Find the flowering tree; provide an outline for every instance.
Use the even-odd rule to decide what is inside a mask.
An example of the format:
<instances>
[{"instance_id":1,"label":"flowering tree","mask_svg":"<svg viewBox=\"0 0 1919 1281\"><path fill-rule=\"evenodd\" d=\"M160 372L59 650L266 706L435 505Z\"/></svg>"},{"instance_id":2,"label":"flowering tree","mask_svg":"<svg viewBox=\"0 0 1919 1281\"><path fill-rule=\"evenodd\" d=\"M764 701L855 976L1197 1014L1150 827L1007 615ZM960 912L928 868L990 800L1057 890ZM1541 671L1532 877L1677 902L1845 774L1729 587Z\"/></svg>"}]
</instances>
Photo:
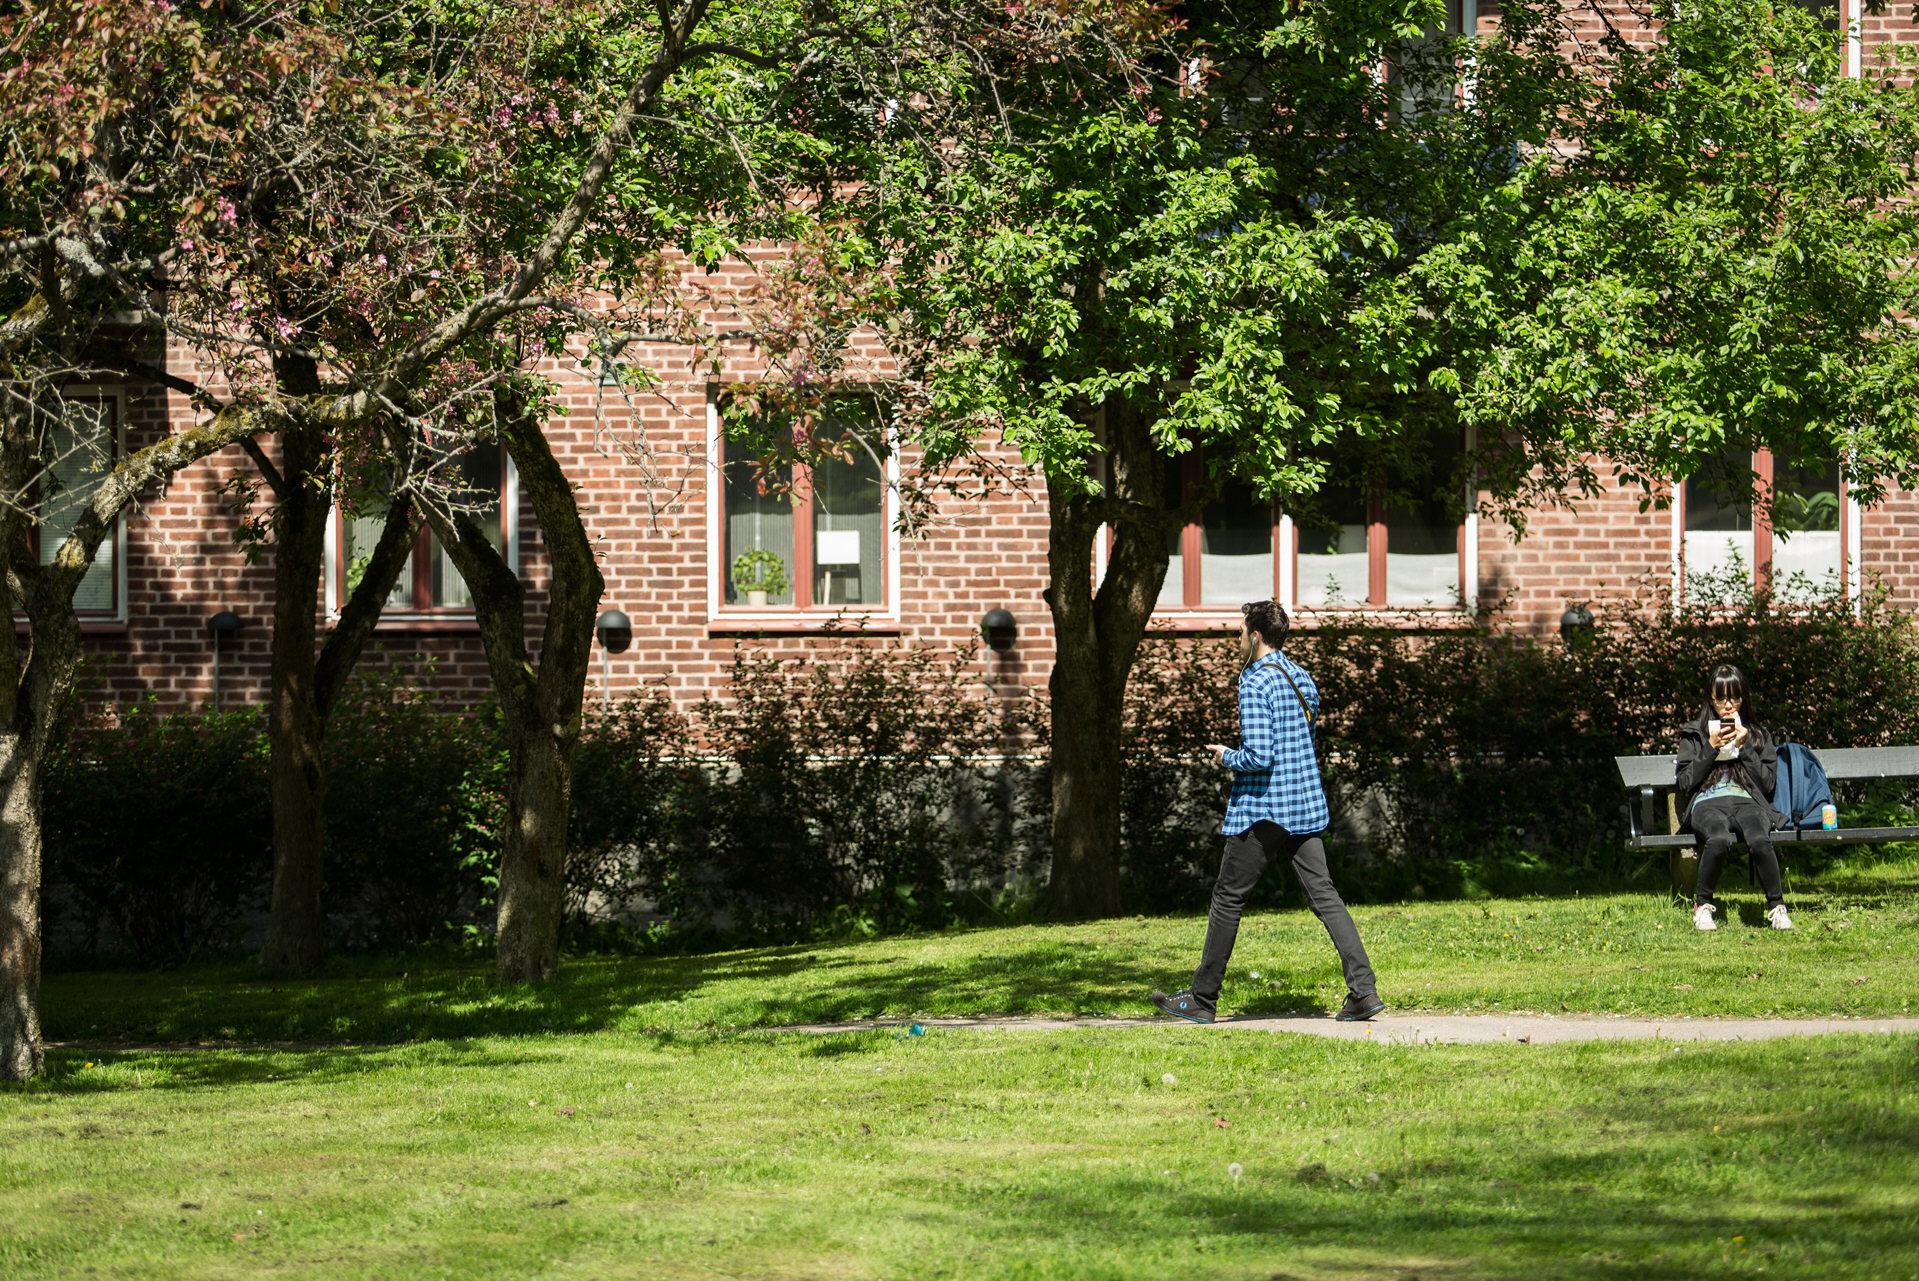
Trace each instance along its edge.
<instances>
[{"instance_id":1,"label":"flowering tree","mask_svg":"<svg viewBox=\"0 0 1919 1281\"><path fill-rule=\"evenodd\" d=\"M544 292L550 280L567 281L620 158L680 67L726 50L692 40L707 0L648 6L629 25L633 50L572 117L538 112L551 162L532 176L513 146L530 122L480 93L483 69L467 49L422 39L406 7L217 2L177 7L162 0L57 0L0 17L0 390L0 529L9 553L4 602L30 625L30 639L0 638L0 1078L39 1072L39 772L56 710L70 689L80 645L72 598L110 526L141 494L219 448L277 434L285 441L277 465L252 445L262 475L284 503L270 534L302 558L325 493L303 491L335 456L346 471L381 470L390 491L447 523L462 520L443 439L491 409L502 380L501 334L565 302ZM192 401L202 422L121 456L74 420L82 382L149 377ZM352 640L275 678L275 744L312 742L308 720L359 642ZM431 7L538 44L558 21L548 5L476 2ZM275 621L311 653L316 576L289 564ZM98 480L62 495L55 480L76 450L91 450ZM512 870L525 842L509 832L502 918L519 891ZM378 598L368 594L344 623L363 636ZM192 362L167 362L168 347L192 353Z\"/></svg>"}]
</instances>

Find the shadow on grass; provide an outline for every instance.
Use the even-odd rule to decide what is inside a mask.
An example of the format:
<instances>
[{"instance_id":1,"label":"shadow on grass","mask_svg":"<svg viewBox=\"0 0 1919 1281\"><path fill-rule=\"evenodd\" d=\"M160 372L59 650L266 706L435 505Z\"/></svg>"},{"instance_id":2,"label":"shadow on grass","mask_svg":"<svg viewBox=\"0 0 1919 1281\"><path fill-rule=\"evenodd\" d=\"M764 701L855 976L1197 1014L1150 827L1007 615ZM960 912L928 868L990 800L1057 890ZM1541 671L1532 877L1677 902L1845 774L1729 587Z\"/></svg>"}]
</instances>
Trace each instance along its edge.
<instances>
[{"instance_id":1,"label":"shadow on grass","mask_svg":"<svg viewBox=\"0 0 1919 1281\"><path fill-rule=\"evenodd\" d=\"M932 1014L1147 1014L1146 993L1183 982L1183 967L1196 959L1204 928L1196 919L1183 953L1144 955L1045 932L1008 932L973 955L958 947L927 949L922 959L889 961L886 941L858 949L803 945L709 954L569 958L554 982L539 986L499 986L483 963L403 956L338 958L318 977L298 981L265 977L248 963L138 973L98 971L49 974L42 1003L49 1040L102 1049L118 1044L376 1044L544 1034L746 1028ZM1919 910L1919 866L1875 867L1875 875L1801 881L1790 897L1803 931L1815 930L1839 911ZM1234 1012L1255 1016L1325 1009L1310 985L1289 974L1280 987L1257 990L1235 972ZM1479 928L1456 912L1441 912L1424 947ZM1730 906L1747 925L1764 925L1758 896L1736 895ZM1288 927L1319 937L1320 926L1294 906L1276 914ZM1273 919L1278 903L1256 903L1254 919ZM1562 910L1551 900L1521 900L1549 913ZM1411 907L1383 907L1362 912L1412 913Z\"/></svg>"},{"instance_id":2,"label":"shadow on grass","mask_svg":"<svg viewBox=\"0 0 1919 1281\"><path fill-rule=\"evenodd\" d=\"M875 970L873 962L798 946L732 955L570 959L556 979L543 986L499 986L482 967L396 972L404 961L342 963L321 978L293 981L265 978L240 967L140 974L90 973L49 977L44 1002L48 1038L80 1049L135 1045L244 1045L268 1049L322 1043L392 1043L627 1029L637 1034L838 1022L949 1011L1013 1014L1146 1013L1145 994L1168 980L1169 967L1154 960L1118 961L1102 950L1039 939L1027 947L953 961L901 963Z\"/></svg>"}]
</instances>

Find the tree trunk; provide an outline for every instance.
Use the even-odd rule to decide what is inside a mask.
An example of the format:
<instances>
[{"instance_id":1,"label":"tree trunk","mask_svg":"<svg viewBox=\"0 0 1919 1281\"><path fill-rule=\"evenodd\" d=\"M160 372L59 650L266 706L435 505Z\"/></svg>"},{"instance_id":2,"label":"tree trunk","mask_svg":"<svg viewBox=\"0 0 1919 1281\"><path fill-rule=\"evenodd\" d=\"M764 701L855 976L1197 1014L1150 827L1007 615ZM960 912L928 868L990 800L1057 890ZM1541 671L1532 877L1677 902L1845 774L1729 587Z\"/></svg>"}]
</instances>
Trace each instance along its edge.
<instances>
[{"instance_id":1,"label":"tree trunk","mask_svg":"<svg viewBox=\"0 0 1919 1281\"><path fill-rule=\"evenodd\" d=\"M39 1014L39 1000L42 945L40 907L42 833L38 765L31 740L16 733L0 734L0 1080L27 1080L45 1069Z\"/></svg>"},{"instance_id":2,"label":"tree trunk","mask_svg":"<svg viewBox=\"0 0 1919 1281\"><path fill-rule=\"evenodd\" d=\"M472 592L491 677L503 711L509 743L509 812L500 865L496 976L501 982L544 982L556 973L568 847L573 755L582 728L582 706L596 612L605 585L568 480L545 438L537 414L502 393L501 437L518 470L523 492L537 519L552 573L537 666L530 660L526 639L525 592L516 572L468 519L429 507L426 514Z\"/></svg>"},{"instance_id":3,"label":"tree trunk","mask_svg":"<svg viewBox=\"0 0 1919 1281\"><path fill-rule=\"evenodd\" d=\"M269 734L274 870L266 936L260 960L267 971L283 974L311 973L325 955L326 781L323 754L325 733L333 704L371 635L383 605L410 558L417 527L410 501L392 503L372 556L323 645L316 650L317 619L327 528L333 517L330 485L325 483L324 443L316 429L304 425L283 430L282 462L278 470L256 449L252 454L276 500L275 589ZM316 392L319 381L310 363L289 363L280 370L283 386L297 395Z\"/></svg>"},{"instance_id":4,"label":"tree trunk","mask_svg":"<svg viewBox=\"0 0 1919 1281\"><path fill-rule=\"evenodd\" d=\"M543 982L557 973L572 785L571 746L577 735L568 738L544 732L539 724L509 725L511 780L508 819L502 855L497 932L497 974L502 981Z\"/></svg>"},{"instance_id":5,"label":"tree trunk","mask_svg":"<svg viewBox=\"0 0 1919 1281\"><path fill-rule=\"evenodd\" d=\"M519 471L527 500L536 513L551 569L549 598L542 630L539 666L529 702L535 716L522 735L513 785L513 803L500 880L497 975L502 981L543 981L552 977L557 967L567 857L574 753L582 729L582 709L596 613L605 585L567 477L553 455L535 416L515 413L503 427L503 437Z\"/></svg>"},{"instance_id":6,"label":"tree trunk","mask_svg":"<svg viewBox=\"0 0 1919 1281\"><path fill-rule=\"evenodd\" d=\"M1120 860L1123 714L1127 683L1168 566L1159 458L1142 418L1120 406L1108 406L1107 429L1113 480L1110 496L1101 503L1049 482L1049 596L1056 637L1055 662L1051 678L1052 865L1043 907L1057 919L1085 919L1115 915L1121 910ZM1102 512L1115 517L1113 546L1104 582L1093 592L1093 541L1100 536Z\"/></svg>"},{"instance_id":7,"label":"tree trunk","mask_svg":"<svg viewBox=\"0 0 1919 1281\"><path fill-rule=\"evenodd\" d=\"M1116 915L1120 910L1120 839L1121 715L1125 686L1113 690L1105 678L1091 627L1082 624L1071 637L1059 630L1055 665L1049 683L1051 706L1052 861L1045 906L1048 915L1059 919L1083 919Z\"/></svg>"},{"instance_id":8,"label":"tree trunk","mask_svg":"<svg viewBox=\"0 0 1919 1281\"><path fill-rule=\"evenodd\" d=\"M41 889L42 873L42 768L50 743L55 711L72 685L80 650L79 623L71 608L72 578L63 584L47 573L34 577L24 603L31 627L30 657L16 685L0 693L10 715L0 734L0 1080L25 1080L45 1069L39 1010L42 951Z\"/></svg>"},{"instance_id":9,"label":"tree trunk","mask_svg":"<svg viewBox=\"0 0 1919 1281\"><path fill-rule=\"evenodd\" d=\"M325 777L321 754L324 725L316 700L316 601L323 571L326 524L330 515L325 491L310 483L319 462L320 444L311 429L283 432L283 484L279 486L275 547L275 587L269 736L274 872L265 942L260 959L267 971L284 974L307 974L319 966L325 952L325 921L322 895L325 852Z\"/></svg>"}]
</instances>

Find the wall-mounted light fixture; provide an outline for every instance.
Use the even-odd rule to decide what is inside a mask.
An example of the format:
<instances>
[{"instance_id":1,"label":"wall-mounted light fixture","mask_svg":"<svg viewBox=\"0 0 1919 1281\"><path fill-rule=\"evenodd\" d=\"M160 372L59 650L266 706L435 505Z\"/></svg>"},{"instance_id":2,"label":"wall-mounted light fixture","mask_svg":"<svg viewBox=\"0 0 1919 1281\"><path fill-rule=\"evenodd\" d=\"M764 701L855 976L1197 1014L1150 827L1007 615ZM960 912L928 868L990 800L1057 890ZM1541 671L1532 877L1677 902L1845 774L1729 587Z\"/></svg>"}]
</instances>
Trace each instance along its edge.
<instances>
[{"instance_id":1,"label":"wall-mounted light fixture","mask_svg":"<svg viewBox=\"0 0 1919 1281\"><path fill-rule=\"evenodd\" d=\"M212 636L214 653L212 695L213 708L219 710L221 703L222 667L222 651L225 638L236 634L244 628L245 620L231 610L221 610L208 618L207 627Z\"/></svg>"},{"instance_id":2,"label":"wall-mounted light fixture","mask_svg":"<svg viewBox=\"0 0 1919 1281\"><path fill-rule=\"evenodd\" d=\"M610 707L610 654L623 653L630 647L633 637L631 619L624 613L617 610L609 610L600 614L594 627L601 645L601 660L603 683L603 711Z\"/></svg>"},{"instance_id":3,"label":"wall-mounted light fixture","mask_svg":"<svg viewBox=\"0 0 1919 1281\"><path fill-rule=\"evenodd\" d=\"M1010 612L1002 608L995 608L984 614L981 623L981 635L991 650L1002 653L1011 649L1017 638L1017 621Z\"/></svg>"},{"instance_id":4,"label":"wall-mounted light fixture","mask_svg":"<svg viewBox=\"0 0 1919 1281\"><path fill-rule=\"evenodd\" d=\"M1583 645L1590 637L1595 629L1596 621L1587 601L1569 605L1561 616L1559 628L1562 640L1569 648Z\"/></svg>"}]
</instances>

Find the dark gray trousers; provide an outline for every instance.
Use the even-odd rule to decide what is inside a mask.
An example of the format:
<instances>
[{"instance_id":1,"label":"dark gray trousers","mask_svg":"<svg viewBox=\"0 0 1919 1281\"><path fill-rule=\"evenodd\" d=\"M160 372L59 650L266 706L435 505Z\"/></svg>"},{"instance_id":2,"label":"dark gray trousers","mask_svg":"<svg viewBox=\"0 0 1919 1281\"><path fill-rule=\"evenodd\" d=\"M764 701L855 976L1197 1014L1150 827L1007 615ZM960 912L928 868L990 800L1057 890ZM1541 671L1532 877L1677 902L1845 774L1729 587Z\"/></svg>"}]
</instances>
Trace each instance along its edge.
<instances>
[{"instance_id":1,"label":"dark gray trousers","mask_svg":"<svg viewBox=\"0 0 1919 1281\"><path fill-rule=\"evenodd\" d=\"M1339 954L1350 996L1363 997L1375 995L1376 979L1354 924L1329 875L1323 842L1318 835L1295 836L1272 822L1262 821L1238 836L1228 838L1213 895L1202 959L1191 984L1195 995L1216 1003L1245 905L1271 859L1280 853L1290 858L1311 909L1325 927Z\"/></svg>"}]
</instances>

